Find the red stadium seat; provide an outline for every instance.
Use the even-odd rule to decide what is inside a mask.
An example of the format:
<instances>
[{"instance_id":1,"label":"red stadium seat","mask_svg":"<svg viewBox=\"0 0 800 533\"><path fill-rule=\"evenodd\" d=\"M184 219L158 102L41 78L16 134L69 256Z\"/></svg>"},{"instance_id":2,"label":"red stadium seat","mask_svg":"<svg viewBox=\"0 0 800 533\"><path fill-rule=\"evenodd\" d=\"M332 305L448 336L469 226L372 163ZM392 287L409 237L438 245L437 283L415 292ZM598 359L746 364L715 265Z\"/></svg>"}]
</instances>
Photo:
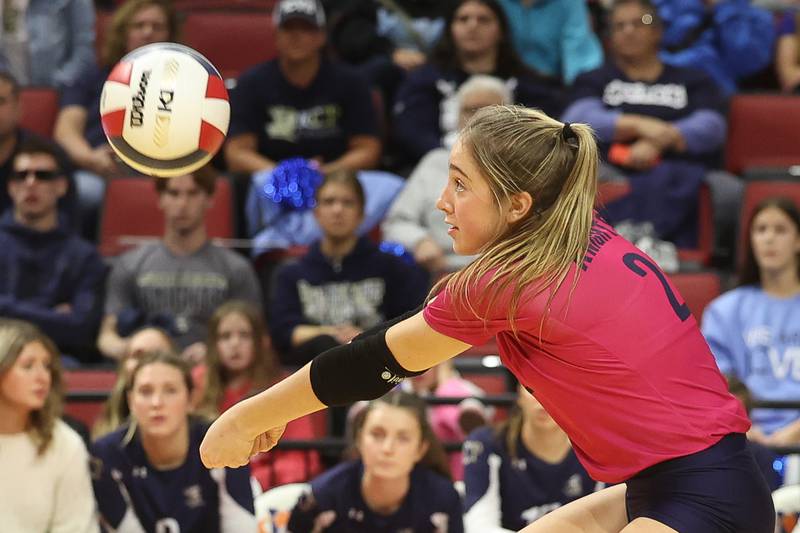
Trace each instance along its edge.
<instances>
[{"instance_id":1,"label":"red stadium seat","mask_svg":"<svg viewBox=\"0 0 800 533\"><path fill-rule=\"evenodd\" d=\"M714 237L713 209L710 188L704 183L698 193L698 243L696 248L678 250L679 260L683 263L691 263L701 266L710 266L713 251ZM630 193L630 185L624 181L599 182L597 197L595 203L597 207L610 203Z\"/></svg>"},{"instance_id":2,"label":"red stadium seat","mask_svg":"<svg viewBox=\"0 0 800 533\"><path fill-rule=\"evenodd\" d=\"M109 180L104 201L100 230L100 253L106 257L117 255L136 244L121 242L121 237L160 237L163 233L163 216L158 206L158 197L152 179L144 177L120 177ZM227 179L218 179L216 185L216 189L213 203L206 216L206 225L210 238L233 238L232 192L230 184Z\"/></svg>"},{"instance_id":3,"label":"red stadium seat","mask_svg":"<svg viewBox=\"0 0 800 533\"><path fill-rule=\"evenodd\" d=\"M630 192L630 184L626 181L621 180L617 181L603 181L598 184L596 203L598 207L608 204L626 195Z\"/></svg>"},{"instance_id":4,"label":"red stadium seat","mask_svg":"<svg viewBox=\"0 0 800 533\"><path fill-rule=\"evenodd\" d=\"M278 0L174 0L173 4L177 10L184 11L201 9L255 9L253 8L272 10ZM115 4L118 6L123 4L126 0L115 0Z\"/></svg>"},{"instance_id":5,"label":"red stadium seat","mask_svg":"<svg viewBox=\"0 0 800 533\"><path fill-rule=\"evenodd\" d=\"M794 96L771 94L739 94L732 97L728 120L728 137L726 147L726 169L735 174L741 174L749 168L762 167L787 167L800 162L800 96Z\"/></svg>"},{"instance_id":6,"label":"red stadium seat","mask_svg":"<svg viewBox=\"0 0 800 533\"><path fill-rule=\"evenodd\" d=\"M65 388L68 393L95 393L102 397L111 391L117 378L115 370L77 370L64 372L64 378ZM89 401L70 400L68 396L64 411L69 415L85 424L90 430L102 411L104 400L100 399Z\"/></svg>"},{"instance_id":7,"label":"red stadium seat","mask_svg":"<svg viewBox=\"0 0 800 533\"><path fill-rule=\"evenodd\" d=\"M188 12L182 31L184 43L197 50L208 58L226 78L237 77L245 70L257 64L273 58L276 56L274 30L270 13L265 11L243 12L201 11Z\"/></svg>"},{"instance_id":8,"label":"red stadium seat","mask_svg":"<svg viewBox=\"0 0 800 533\"><path fill-rule=\"evenodd\" d=\"M710 189L707 184L703 184L700 189L698 195L698 244L696 248L690 249L679 249L678 254L680 262L685 263L693 263L702 266L710 266L712 257L714 242L714 231L713 208Z\"/></svg>"},{"instance_id":9,"label":"red stadium seat","mask_svg":"<svg viewBox=\"0 0 800 533\"><path fill-rule=\"evenodd\" d=\"M58 111L59 97L58 93L55 89L44 87L25 87L20 90L21 117L20 124L22 127L30 130L40 135L48 138L52 137L53 130Z\"/></svg>"},{"instance_id":10,"label":"red stadium seat","mask_svg":"<svg viewBox=\"0 0 800 533\"><path fill-rule=\"evenodd\" d=\"M488 395L492 395L503 394L511 392L508 387L508 380L505 373L491 371L482 373L477 372L463 373L461 374L464 379L472 383L484 391Z\"/></svg>"},{"instance_id":11,"label":"red stadium seat","mask_svg":"<svg viewBox=\"0 0 800 533\"><path fill-rule=\"evenodd\" d=\"M698 323L700 323L704 309L709 303L721 293L721 284L719 276L713 272L699 272L695 273L676 273L669 276L671 281L675 286L689 308Z\"/></svg>"},{"instance_id":12,"label":"red stadium seat","mask_svg":"<svg viewBox=\"0 0 800 533\"><path fill-rule=\"evenodd\" d=\"M106 35L108 31L113 14L112 12L104 10L95 10L95 51L98 59L103 59L102 51L105 44Z\"/></svg>"},{"instance_id":13,"label":"red stadium seat","mask_svg":"<svg viewBox=\"0 0 800 533\"><path fill-rule=\"evenodd\" d=\"M739 237L737 245L737 264L741 267L745 258L745 252L747 240L749 237L749 226L753 211L758 203L769 197L778 196L784 196L793 199L796 205L800 208L800 183L787 181L756 181L747 183L745 190L740 219L740 224Z\"/></svg>"}]
</instances>

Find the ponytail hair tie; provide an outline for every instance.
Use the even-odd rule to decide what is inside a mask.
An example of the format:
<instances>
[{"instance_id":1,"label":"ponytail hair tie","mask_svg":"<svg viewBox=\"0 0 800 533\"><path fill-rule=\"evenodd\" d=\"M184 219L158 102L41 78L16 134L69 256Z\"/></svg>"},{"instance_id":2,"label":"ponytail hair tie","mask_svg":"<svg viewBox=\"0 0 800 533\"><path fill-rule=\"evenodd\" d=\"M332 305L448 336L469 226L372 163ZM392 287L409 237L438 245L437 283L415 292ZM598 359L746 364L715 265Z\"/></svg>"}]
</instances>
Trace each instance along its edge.
<instances>
[{"instance_id":1,"label":"ponytail hair tie","mask_svg":"<svg viewBox=\"0 0 800 533\"><path fill-rule=\"evenodd\" d=\"M577 134L575 132L571 127L571 125L569 122L565 122L563 126L561 134L564 141L568 141L572 139L578 140Z\"/></svg>"}]
</instances>

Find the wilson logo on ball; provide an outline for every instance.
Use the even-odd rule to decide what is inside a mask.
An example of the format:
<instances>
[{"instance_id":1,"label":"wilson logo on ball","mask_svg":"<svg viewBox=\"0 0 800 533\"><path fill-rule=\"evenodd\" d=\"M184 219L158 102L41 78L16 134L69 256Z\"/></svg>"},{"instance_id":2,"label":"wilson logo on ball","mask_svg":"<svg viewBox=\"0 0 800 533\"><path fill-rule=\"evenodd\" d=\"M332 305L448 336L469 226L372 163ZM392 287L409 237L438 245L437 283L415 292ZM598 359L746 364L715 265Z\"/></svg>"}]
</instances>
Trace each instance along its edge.
<instances>
[{"instance_id":1,"label":"wilson logo on ball","mask_svg":"<svg viewBox=\"0 0 800 533\"><path fill-rule=\"evenodd\" d=\"M229 125L230 105L222 77L209 61L193 49L173 43L156 43L138 49L125 56L112 70L104 84L100 108L103 128L111 146L123 161L138 171L151 175L170 177L187 174L208 163L222 145Z\"/></svg>"}]
</instances>

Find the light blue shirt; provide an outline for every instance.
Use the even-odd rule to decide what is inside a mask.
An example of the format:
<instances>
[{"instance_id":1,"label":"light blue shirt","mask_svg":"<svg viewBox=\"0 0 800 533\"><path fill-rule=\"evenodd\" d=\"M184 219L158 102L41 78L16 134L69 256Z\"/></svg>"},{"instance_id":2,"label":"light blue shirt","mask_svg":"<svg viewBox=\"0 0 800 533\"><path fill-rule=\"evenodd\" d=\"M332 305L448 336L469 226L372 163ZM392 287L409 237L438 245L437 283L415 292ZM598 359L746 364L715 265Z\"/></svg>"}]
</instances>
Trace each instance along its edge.
<instances>
[{"instance_id":1,"label":"light blue shirt","mask_svg":"<svg viewBox=\"0 0 800 533\"><path fill-rule=\"evenodd\" d=\"M79 74L95 62L95 14L92 0L29 0L29 4L25 15L28 47L29 85L61 88L76 81ZM0 49L0 69L8 68L8 61Z\"/></svg>"},{"instance_id":2,"label":"light blue shirt","mask_svg":"<svg viewBox=\"0 0 800 533\"><path fill-rule=\"evenodd\" d=\"M511 28L514 44L519 55L528 65L542 73L560 78L569 85L578 74L599 67L603 60L603 52L599 41L589 25L589 16L584 0L537 0L529 6L524 6L520 0L499 0L506 13Z\"/></svg>"},{"instance_id":3,"label":"light blue shirt","mask_svg":"<svg viewBox=\"0 0 800 533\"><path fill-rule=\"evenodd\" d=\"M702 330L722 372L735 375L749 388L754 399L780 401L800 400L800 295L790 298L777 298L767 294L757 286L744 286L725 293L712 302L703 315ZM767 433L771 433L799 418L800 410L754 409L751 415L754 423Z\"/></svg>"}]
</instances>

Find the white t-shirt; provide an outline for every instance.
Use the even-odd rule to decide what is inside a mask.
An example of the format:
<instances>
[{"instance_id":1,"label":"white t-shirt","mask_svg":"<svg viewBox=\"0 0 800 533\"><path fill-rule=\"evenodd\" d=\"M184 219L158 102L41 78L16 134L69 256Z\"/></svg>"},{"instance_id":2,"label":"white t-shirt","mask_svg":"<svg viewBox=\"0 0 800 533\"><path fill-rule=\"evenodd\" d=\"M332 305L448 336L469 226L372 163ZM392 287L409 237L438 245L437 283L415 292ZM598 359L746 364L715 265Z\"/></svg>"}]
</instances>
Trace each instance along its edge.
<instances>
[{"instance_id":1,"label":"white t-shirt","mask_svg":"<svg viewBox=\"0 0 800 533\"><path fill-rule=\"evenodd\" d=\"M37 455L36 445L28 432L0 436L0 518L3 533L95 533L100 531L95 511L95 501L90 478L88 454L84 444L79 435L59 419L55 426L52 441L42 456Z\"/></svg>"}]
</instances>

